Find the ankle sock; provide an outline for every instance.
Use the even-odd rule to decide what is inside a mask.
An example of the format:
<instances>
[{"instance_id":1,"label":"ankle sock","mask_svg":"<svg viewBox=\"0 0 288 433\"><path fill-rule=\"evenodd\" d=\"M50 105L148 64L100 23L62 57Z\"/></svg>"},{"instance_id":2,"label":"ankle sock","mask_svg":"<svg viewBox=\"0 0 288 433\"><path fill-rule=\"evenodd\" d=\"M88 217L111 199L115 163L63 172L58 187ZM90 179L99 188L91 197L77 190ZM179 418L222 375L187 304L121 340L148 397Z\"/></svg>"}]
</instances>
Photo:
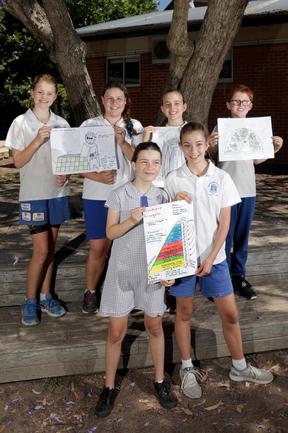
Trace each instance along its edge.
<instances>
[{"instance_id":1,"label":"ankle sock","mask_svg":"<svg viewBox=\"0 0 288 433\"><path fill-rule=\"evenodd\" d=\"M247 364L245 359L244 357L241 359L236 360L232 359L232 364L234 368L240 371L245 369L247 368Z\"/></svg>"},{"instance_id":2,"label":"ankle sock","mask_svg":"<svg viewBox=\"0 0 288 433\"><path fill-rule=\"evenodd\" d=\"M40 293L40 301L45 300L47 299L46 294L44 294Z\"/></svg>"},{"instance_id":3,"label":"ankle sock","mask_svg":"<svg viewBox=\"0 0 288 433\"><path fill-rule=\"evenodd\" d=\"M164 377L162 380L161 380L156 381L155 379L155 383L156 383L160 384L164 382Z\"/></svg>"},{"instance_id":4,"label":"ankle sock","mask_svg":"<svg viewBox=\"0 0 288 433\"><path fill-rule=\"evenodd\" d=\"M184 360L182 360L182 369L189 368L193 368L193 364L191 358L190 359Z\"/></svg>"},{"instance_id":5,"label":"ankle sock","mask_svg":"<svg viewBox=\"0 0 288 433\"><path fill-rule=\"evenodd\" d=\"M94 288L93 290L87 288L85 291L85 293L90 292L91 293L95 293L95 292Z\"/></svg>"}]
</instances>

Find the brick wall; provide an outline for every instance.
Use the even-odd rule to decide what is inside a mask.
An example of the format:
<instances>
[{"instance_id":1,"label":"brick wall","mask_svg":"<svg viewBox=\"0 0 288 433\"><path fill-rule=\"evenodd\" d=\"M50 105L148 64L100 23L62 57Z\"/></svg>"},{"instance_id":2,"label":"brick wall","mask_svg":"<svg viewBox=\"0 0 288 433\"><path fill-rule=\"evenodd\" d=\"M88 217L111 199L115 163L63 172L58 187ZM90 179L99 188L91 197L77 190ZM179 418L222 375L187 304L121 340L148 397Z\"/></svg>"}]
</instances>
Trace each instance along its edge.
<instances>
[{"instance_id":1,"label":"brick wall","mask_svg":"<svg viewBox=\"0 0 288 433\"><path fill-rule=\"evenodd\" d=\"M288 52L288 44L277 44L273 45L266 45L233 47L234 83L245 83L255 91L255 97L253 109L250 115L257 116L263 116L272 115L273 134L282 136L284 140L284 148L279 152L275 161L271 160L260 167L261 171L274 169L276 161L279 171L288 171ZM168 66L165 64L161 65L151 64L151 54L142 54L141 59L141 87L129 88L132 101L132 116L140 120L143 125L154 124L157 113L159 109L162 90ZM228 115L225 106L225 95L233 83L220 83L217 87L213 96L209 119L209 128L212 129L216 122L217 117L224 117ZM87 61L88 68L96 93L100 94L105 84L105 59L94 58Z\"/></svg>"}]
</instances>

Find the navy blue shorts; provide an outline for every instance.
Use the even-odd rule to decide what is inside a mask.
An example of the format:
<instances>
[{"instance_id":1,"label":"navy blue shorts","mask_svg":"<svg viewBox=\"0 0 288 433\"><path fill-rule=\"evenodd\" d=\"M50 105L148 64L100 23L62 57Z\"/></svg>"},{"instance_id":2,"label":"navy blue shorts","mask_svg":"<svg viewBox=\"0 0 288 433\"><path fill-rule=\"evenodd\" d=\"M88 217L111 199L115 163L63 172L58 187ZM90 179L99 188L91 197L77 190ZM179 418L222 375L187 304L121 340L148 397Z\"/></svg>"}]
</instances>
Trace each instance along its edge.
<instances>
[{"instance_id":1,"label":"navy blue shorts","mask_svg":"<svg viewBox=\"0 0 288 433\"><path fill-rule=\"evenodd\" d=\"M229 271L228 265L226 259L224 261L218 264L212 266L211 274L203 277L198 277L194 275L177 279L174 285L170 289L170 295L177 297L191 297L195 295L196 287L197 283L199 283L200 289L203 296L208 297L224 297L229 295L233 293L233 288Z\"/></svg>"},{"instance_id":2,"label":"navy blue shorts","mask_svg":"<svg viewBox=\"0 0 288 433\"><path fill-rule=\"evenodd\" d=\"M102 239L106 239L106 226L108 210L105 206L106 200L97 200L83 199L83 203L84 215L86 230L86 236L88 240Z\"/></svg>"},{"instance_id":3,"label":"navy blue shorts","mask_svg":"<svg viewBox=\"0 0 288 433\"><path fill-rule=\"evenodd\" d=\"M66 220L70 220L69 196L55 198L43 200L39 200L21 201L19 206L19 210L20 224L36 227L45 226L59 226Z\"/></svg>"}]
</instances>

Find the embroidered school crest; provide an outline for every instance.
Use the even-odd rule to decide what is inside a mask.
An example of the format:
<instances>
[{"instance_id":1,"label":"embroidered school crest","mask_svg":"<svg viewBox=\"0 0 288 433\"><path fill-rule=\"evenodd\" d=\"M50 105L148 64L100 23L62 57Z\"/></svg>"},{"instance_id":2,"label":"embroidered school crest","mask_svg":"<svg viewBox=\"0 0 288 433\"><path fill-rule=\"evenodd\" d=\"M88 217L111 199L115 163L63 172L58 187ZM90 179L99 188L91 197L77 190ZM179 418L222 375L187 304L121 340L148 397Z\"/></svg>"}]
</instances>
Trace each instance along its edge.
<instances>
[{"instance_id":1,"label":"embroidered school crest","mask_svg":"<svg viewBox=\"0 0 288 433\"><path fill-rule=\"evenodd\" d=\"M217 182L213 181L214 182L210 182L208 186L208 194L211 195L218 195L219 189L219 184Z\"/></svg>"}]
</instances>

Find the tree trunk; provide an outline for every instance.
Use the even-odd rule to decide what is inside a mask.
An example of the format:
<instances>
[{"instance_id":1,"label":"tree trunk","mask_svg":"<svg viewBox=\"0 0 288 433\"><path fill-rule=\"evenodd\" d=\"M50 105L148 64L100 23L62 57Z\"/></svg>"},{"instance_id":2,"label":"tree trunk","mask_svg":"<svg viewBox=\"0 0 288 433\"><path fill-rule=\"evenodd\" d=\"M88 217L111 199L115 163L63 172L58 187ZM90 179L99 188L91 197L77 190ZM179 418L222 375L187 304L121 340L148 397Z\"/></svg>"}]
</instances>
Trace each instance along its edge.
<instances>
[{"instance_id":1,"label":"tree trunk","mask_svg":"<svg viewBox=\"0 0 288 433\"><path fill-rule=\"evenodd\" d=\"M189 6L189 0L174 0L174 7L171 24L168 35L167 41L167 45L172 55L172 59L166 79L164 90L177 89L177 88L194 50L194 43L189 39L187 25Z\"/></svg>"},{"instance_id":2,"label":"tree trunk","mask_svg":"<svg viewBox=\"0 0 288 433\"><path fill-rule=\"evenodd\" d=\"M169 71L169 81L166 82L166 88L170 85L176 87L178 83L187 103L187 118L207 123L212 97L226 56L238 31L248 0L209 0L208 7L197 40L192 45L187 32L187 16L188 10L184 7L186 2L183 0L174 0L174 11L171 26L169 33L169 48L175 56L175 62L172 60ZM180 67L178 58L182 58ZM174 46L170 43L174 40Z\"/></svg>"},{"instance_id":3,"label":"tree trunk","mask_svg":"<svg viewBox=\"0 0 288 433\"><path fill-rule=\"evenodd\" d=\"M98 115L100 111L99 106L85 62L86 46L77 34L74 28L64 0L42 0L40 5L39 1L32 0L5 0L4 9L23 23L33 35L46 49L52 62L56 64L68 94L70 103L74 116L76 125L79 125L83 120Z\"/></svg>"}]
</instances>

